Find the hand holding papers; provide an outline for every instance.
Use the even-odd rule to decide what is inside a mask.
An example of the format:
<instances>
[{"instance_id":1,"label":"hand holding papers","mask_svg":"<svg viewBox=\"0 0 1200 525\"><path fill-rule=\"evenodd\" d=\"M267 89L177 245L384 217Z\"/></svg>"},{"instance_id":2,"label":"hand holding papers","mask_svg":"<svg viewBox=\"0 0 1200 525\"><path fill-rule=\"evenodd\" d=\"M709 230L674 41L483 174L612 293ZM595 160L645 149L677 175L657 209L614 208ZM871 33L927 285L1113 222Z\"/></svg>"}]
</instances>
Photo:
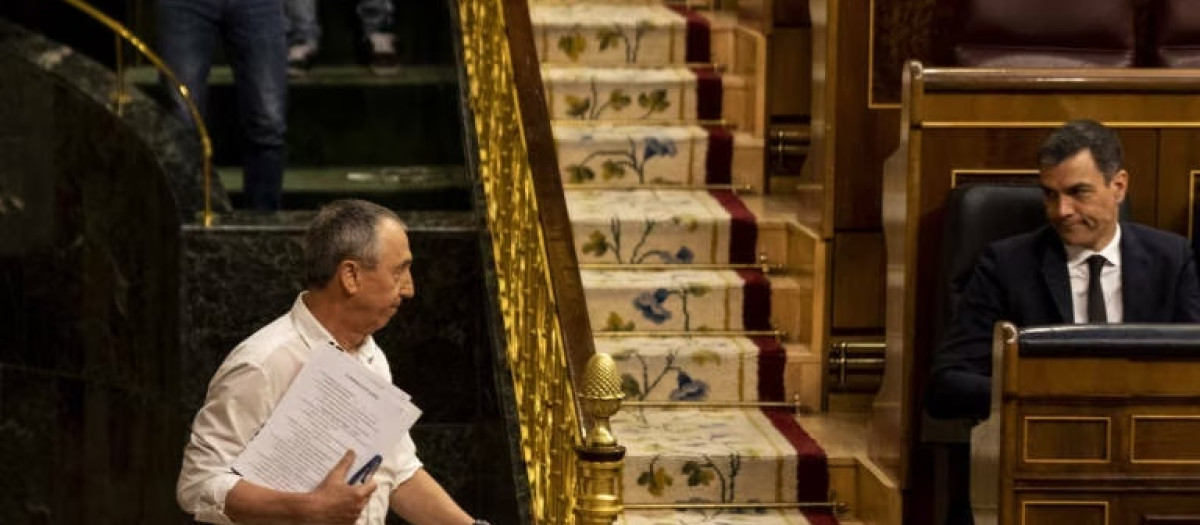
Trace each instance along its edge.
<instances>
[{"instance_id":1,"label":"hand holding papers","mask_svg":"<svg viewBox=\"0 0 1200 525\"><path fill-rule=\"evenodd\" d=\"M375 374L351 357L330 347L315 349L310 360L297 376L263 427L233 463L233 469L250 482L286 492L306 492L315 489L347 450L355 450L356 458L350 470L361 483L375 470L367 463L379 463L378 455L390 453L420 415L420 410L410 402L410 396Z\"/></svg>"}]
</instances>

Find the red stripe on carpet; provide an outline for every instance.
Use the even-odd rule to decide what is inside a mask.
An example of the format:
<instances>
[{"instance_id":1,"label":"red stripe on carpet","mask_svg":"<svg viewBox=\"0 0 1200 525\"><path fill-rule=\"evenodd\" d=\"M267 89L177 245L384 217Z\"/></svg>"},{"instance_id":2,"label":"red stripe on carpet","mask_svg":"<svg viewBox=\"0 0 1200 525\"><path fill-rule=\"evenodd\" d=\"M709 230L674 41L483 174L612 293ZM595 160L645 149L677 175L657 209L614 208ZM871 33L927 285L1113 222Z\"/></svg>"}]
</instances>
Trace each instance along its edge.
<instances>
[{"instance_id":1,"label":"red stripe on carpet","mask_svg":"<svg viewBox=\"0 0 1200 525\"><path fill-rule=\"evenodd\" d=\"M710 194L723 206L730 215L730 241L729 262L737 264L752 264L757 262L757 227L755 215L746 207L744 202L731 191L717 190L710 190Z\"/></svg>"},{"instance_id":2,"label":"red stripe on carpet","mask_svg":"<svg viewBox=\"0 0 1200 525\"><path fill-rule=\"evenodd\" d=\"M827 511L802 509L802 513L809 522L813 525L838 525L838 520L831 512Z\"/></svg>"},{"instance_id":3,"label":"red stripe on carpet","mask_svg":"<svg viewBox=\"0 0 1200 525\"><path fill-rule=\"evenodd\" d=\"M797 454L797 502L819 502L828 501L829 485L827 457L822 448L803 429L795 420L794 415L789 409L763 409L764 415L769 418L777 430L791 443Z\"/></svg>"},{"instance_id":4,"label":"red stripe on carpet","mask_svg":"<svg viewBox=\"0 0 1200 525\"><path fill-rule=\"evenodd\" d=\"M708 145L705 163L705 181L709 184L730 184L732 180L733 135L727 128L717 126L705 127L708 134Z\"/></svg>"},{"instance_id":5,"label":"red stripe on carpet","mask_svg":"<svg viewBox=\"0 0 1200 525\"><path fill-rule=\"evenodd\" d=\"M784 401L784 371L786 363L786 351L782 343L772 337L756 337L752 339L759 351L758 368L758 401Z\"/></svg>"},{"instance_id":6,"label":"red stripe on carpet","mask_svg":"<svg viewBox=\"0 0 1200 525\"><path fill-rule=\"evenodd\" d=\"M720 120L722 112L722 83L720 74L712 68L702 67L692 67L692 71L696 76L697 118L701 120Z\"/></svg>"},{"instance_id":7,"label":"red stripe on carpet","mask_svg":"<svg viewBox=\"0 0 1200 525\"><path fill-rule=\"evenodd\" d=\"M709 63L711 59L711 27L707 18L695 11L683 6L668 6L686 19L686 36L685 59L687 63Z\"/></svg>"},{"instance_id":8,"label":"red stripe on carpet","mask_svg":"<svg viewBox=\"0 0 1200 525\"><path fill-rule=\"evenodd\" d=\"M743 299L743 327L747 330L770 330L770 286L769 281L764 274L756 270L738 270L738 274L744 280Z\"/></svg>"}]
</instances>

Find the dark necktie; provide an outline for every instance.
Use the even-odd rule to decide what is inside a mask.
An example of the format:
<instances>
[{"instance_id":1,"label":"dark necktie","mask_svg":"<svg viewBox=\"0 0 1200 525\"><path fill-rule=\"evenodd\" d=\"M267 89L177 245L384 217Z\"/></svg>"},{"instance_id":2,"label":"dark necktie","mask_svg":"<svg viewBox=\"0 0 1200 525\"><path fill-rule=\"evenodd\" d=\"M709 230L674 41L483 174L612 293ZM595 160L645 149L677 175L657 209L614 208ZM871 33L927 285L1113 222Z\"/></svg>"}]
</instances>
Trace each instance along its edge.
<instances>
[{"instance_id":1,"label":"dark necktie","mask_svg":"<svg viewBox=\"0 0 1200 525\"><path fill-rule=\"evenodd\" d=\"M1103 292L1101 281L1101 273L1106 260L1102 255L1091 255L1087 260L1089 271L1087 305L1088 323L1107 323L1107 317Z\"/></svg>"}]
</instances>

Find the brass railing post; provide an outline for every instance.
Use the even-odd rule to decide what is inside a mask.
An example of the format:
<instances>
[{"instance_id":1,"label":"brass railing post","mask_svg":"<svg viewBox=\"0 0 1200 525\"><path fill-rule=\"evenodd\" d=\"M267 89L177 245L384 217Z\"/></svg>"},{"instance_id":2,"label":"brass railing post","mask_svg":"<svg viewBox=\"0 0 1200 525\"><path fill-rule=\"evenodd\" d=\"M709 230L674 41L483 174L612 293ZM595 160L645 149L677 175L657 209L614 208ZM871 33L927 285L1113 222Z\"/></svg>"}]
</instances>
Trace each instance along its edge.
<instances>
[{"instance_id":1,"label":"brass railing post","mask_svg":"<svg viewBox=\"0 0 1200 525\"><path fill-rule=\"evenodd\" d=\"M623 511L621 482L624 462L625 448L617 443L609 424L609 418L618 411L624 396L614 361L609 355L598 353L590 358L586 366L580 398L583 409L591 418L593 422L584 444L576 447L578 463L578 478L575 513L577 525L611 525Z\"/></svg>"}]
</instances>

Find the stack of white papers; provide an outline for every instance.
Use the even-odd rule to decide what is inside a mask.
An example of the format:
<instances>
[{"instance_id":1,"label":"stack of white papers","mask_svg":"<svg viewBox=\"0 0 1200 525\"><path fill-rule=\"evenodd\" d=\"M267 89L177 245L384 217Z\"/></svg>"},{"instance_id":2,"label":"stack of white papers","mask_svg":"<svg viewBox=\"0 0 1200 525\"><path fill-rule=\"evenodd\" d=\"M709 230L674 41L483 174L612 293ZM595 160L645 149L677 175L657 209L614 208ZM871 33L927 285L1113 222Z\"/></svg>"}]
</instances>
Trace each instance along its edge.
<instances>
[{"instance_id":1,"label":"stack of white papers","mask_svg":"<svg viewBox=\"0 0 1200 525\"><path fill-rule=\"evenodd\" d=\"M389 455L422 413L410 400L410 396L361 364L353 357L330 347L315 349L310 360L297 376L264 425L231 466L245 479L256 484L287 492L306 492L315 489L347 451L353 449L357 454L349 473L358 472L375 454Z\"/></svg>"}]
</instances>

